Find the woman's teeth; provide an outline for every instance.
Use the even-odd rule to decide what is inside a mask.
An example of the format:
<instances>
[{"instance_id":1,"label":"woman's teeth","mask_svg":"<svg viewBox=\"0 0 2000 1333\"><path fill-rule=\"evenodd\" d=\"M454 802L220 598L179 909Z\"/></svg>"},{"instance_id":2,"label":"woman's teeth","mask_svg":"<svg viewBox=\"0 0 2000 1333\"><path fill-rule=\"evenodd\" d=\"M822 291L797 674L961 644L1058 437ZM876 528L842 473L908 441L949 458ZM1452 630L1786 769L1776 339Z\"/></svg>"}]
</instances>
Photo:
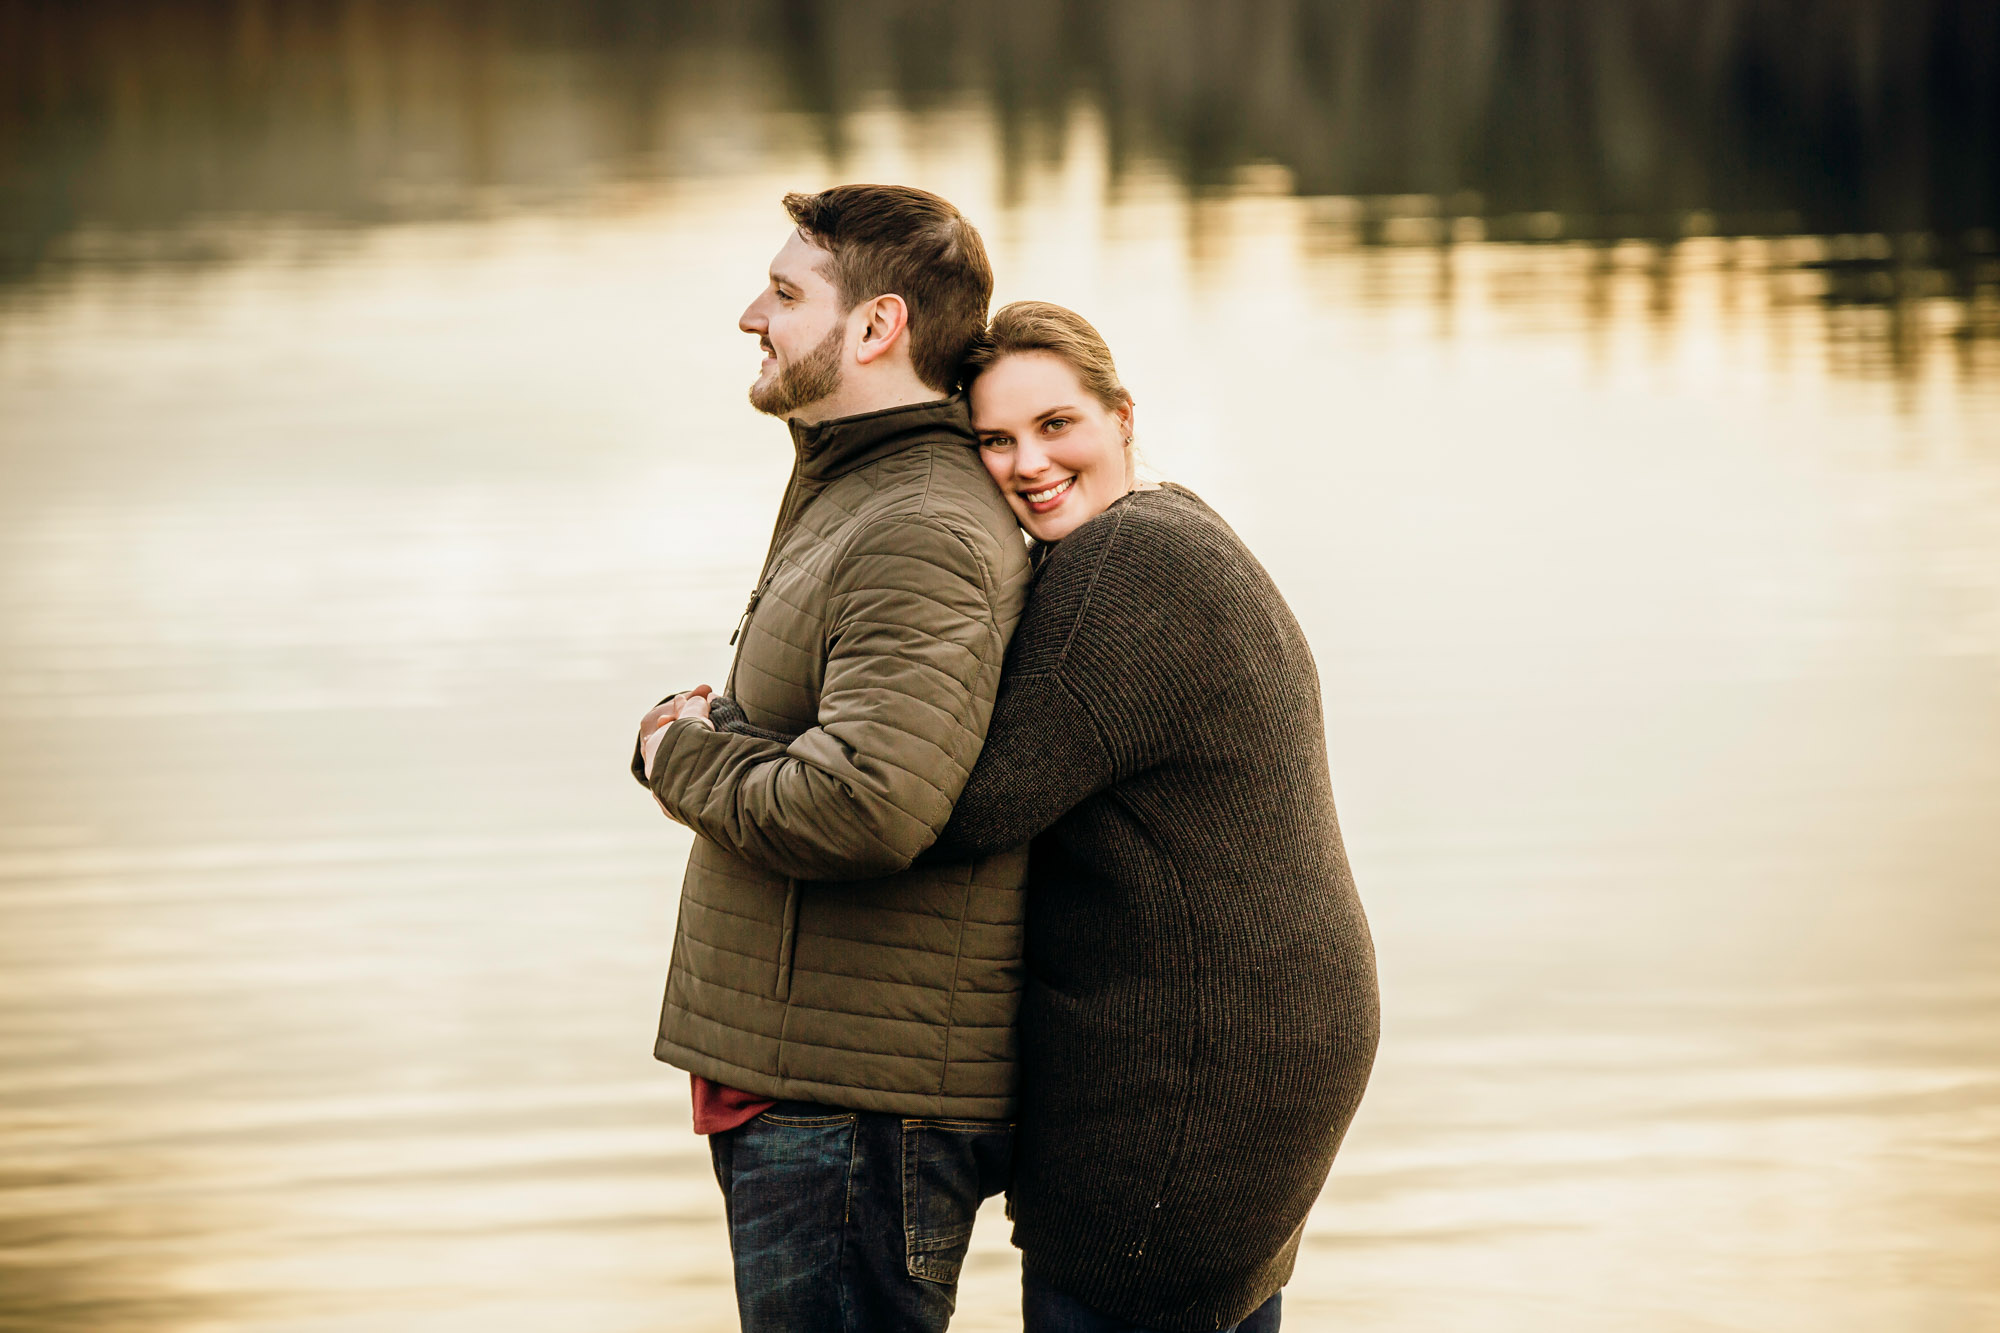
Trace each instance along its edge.
<instances>
[{"instance_id":1,"label":"woman's teeth","mask_svg":"<svg viewBox=\"0 0 2000 1333\"><path fill-rule=\"evenodd\" d=\"M1057 484L1044 490L1025 492L1024 496L1032 505L1045 503L1064 493L1073 486L1076 477L1072 476Z\"/></svg>"}]
</instances>

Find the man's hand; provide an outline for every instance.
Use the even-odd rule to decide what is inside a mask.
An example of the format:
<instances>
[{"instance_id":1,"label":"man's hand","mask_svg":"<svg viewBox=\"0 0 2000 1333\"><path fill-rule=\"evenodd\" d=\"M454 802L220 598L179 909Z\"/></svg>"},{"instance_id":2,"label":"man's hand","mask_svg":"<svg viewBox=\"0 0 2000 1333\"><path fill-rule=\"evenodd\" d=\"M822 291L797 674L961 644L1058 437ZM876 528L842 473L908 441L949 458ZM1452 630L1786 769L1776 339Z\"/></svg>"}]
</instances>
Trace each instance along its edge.
<instances>
[{"instance_id":1,"label":"man's hand","mask_svg":"<svg viewBox=\"0 0 2000 1333\"><path fill-rule=\"evenodd\" d=\"M691 690L676 694L647 712L642 719L640 730L640 742L646 773L650 781L653 764L667 726L678 720L691 719L713 729L713 724L709 718L709 697L713 691L709 685L703 684Z\"/></svg>"}]
</instances>

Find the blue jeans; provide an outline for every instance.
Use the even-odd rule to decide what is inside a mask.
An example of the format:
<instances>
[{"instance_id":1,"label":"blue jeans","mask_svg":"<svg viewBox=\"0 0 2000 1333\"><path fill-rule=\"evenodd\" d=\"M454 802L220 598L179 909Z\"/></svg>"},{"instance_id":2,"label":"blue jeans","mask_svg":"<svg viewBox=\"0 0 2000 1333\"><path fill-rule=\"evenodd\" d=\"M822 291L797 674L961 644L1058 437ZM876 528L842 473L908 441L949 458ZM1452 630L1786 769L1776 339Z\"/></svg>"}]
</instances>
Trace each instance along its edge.
<instances>
[{"instance_id":1,"label":"blue jeans","mask_svg":"<svg viewBox=\"0 0 2000 1333\"><path fill-rule=\"evenodd\" d=\"M1101 1314L1032 1275L1023 1273L1024 1333L1150 1333L1145 1327ZM1282 1293L1277 1293L1241 1321L1224 1329L1219 1333L1278 1333Z\"/></svg>"},{"instance_id":2,"label":"blue jeans","mask_svg":"<svg viewBox=\"0 0 2000 1333\"><path fill-rule=\"evenodd\" d=\"M1002 1122L919 1119L798 1102L781 1102L739 1128L711 1136L711 1154L725 1204L743 1333L930 1333L946 1329L955 1305L956 1285L980 1202L1005 1186L1011 1156L1012 1125Z\"/></svg>"}]
</instances>

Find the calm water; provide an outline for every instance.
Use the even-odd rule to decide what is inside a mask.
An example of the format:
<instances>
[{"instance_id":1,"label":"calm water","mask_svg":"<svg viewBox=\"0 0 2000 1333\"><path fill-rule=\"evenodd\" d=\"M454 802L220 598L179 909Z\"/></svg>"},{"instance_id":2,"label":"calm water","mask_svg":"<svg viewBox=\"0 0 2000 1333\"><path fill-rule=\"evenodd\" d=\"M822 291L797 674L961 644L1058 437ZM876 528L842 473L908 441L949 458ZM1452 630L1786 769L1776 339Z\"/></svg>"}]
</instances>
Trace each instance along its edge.
<instances>
[{"instance_id":1,"label":"calm water","mask_svg":"<svg viewBox=\"0 0 2000 1333\"><path fill-rule=\"evenodd\" d=\"M1726 216L1674 213L1670 229L1431 193L1330 195L1278 147L1203 176L1085 100L1022 127L994 96L839 95L827 116L770 103L753 66L682 70L642 171L615 167L629 88L554 61L509 74L490 190L454 178L408 208L310 207L273 174L328 175L315 140L275 119L253 189L130 217L102 189L65 222L9 232L19 266L0 305L0 1328L29 1330L732 1329L720 1209L680 1076L648 1056L686 843L623 770L636 716L666 690L718 677L790 458L782 429L744 406L755 346L733 326L784 232L777 194L842 179L903 179L945 192L983 225L1006 298L1043 296L1091 314L1119 353L1153 465L1209 497L1266 561L1315 642L1338 796L1382 961L1387 1029L1374 1085L1310 1226L1286 1316L1296 1330L1977 1330L2000 1320L2000 266L1967 230L1728 234ZM981 1222L956 1328L1014 1328L1017 1270L997 1208ZM226 183L255 153L143 115L133 122ZM438 129L421 94L382 97L413 142ZM338 158L369 182L394 175L358 150ZM364 115L337 142L375 145Z\"/></svg>"}]
</instances>

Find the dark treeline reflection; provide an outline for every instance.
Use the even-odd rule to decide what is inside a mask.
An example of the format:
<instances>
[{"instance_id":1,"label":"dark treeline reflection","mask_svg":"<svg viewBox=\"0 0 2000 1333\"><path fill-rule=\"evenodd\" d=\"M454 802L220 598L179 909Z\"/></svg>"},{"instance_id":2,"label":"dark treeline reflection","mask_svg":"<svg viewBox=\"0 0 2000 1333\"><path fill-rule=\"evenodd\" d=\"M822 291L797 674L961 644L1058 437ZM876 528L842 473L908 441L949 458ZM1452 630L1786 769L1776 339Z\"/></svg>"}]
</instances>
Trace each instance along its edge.
<instances>
[{"instance_id":1,"label":"dark treeline reflection","mask_svg":"<svg viewBox=\"0 0 2000 1333\"><path fill-rule=\"evenodd\" d=\"M457 212L563 196L608 178L695 176L716 168L718 113L789 113L839 161L846 114L883 92L914 113L971 95L992 106L1011 174L1062 142L1060 125L1080 102L1098 107L1109 130L1113 174L1137 162L1166 163L1195 189L1226 188L1247 163L1278 163L1301 194L1368 197L1359 241L1447 239L1452 218L1479 218L1478 234L1504 240L1800 233L1864 238L1832 253L1835 297L1886 298L1901 282L1883 275L1920 265L1928 292L1974 296L1990 276L2000 205L2000 7L1987 0L1247 0L1018 0L999 6L938 0L178 0L0 0L0 278L20 279L61 258L188 257L218 244L215 226L268 217L337 223Z\"/></svg>"},{"instance_id":2,"label":"dark treeline reflection","mask_svg":"<svg viewBox=\"0 0 2000 1333\"><path fill-rule=\"evenodd\" d=\"M158 224L203 211L275 210L358 217L408 206L389 185L557 185L576 162L526 160L500 136L518 128L508 104L562 94L587 101L592 134L574 147L611 169L646 170L689 82L734 77L754 101L817 115L836 149L840 116L866 94L886 89L914 108L972 90L989 93L1015 145L1086 95L1106 111L1118 160L1137 154L1172 161L1195 185L1222 184L1245 161L1278 161L1306 194L1431 195L1488 215L1553 213L1584 232L1647 233L1698 209L1727 229L1956 234L2000 221L2000 6L1977 0L1246 0L1226 7L1175 0L1021 0L1001 7L928 0L757 0L721 5L669 0L153 0L149 2L0 3L0 55L9 261L32 263L34 239L78 221Z\"/></svg>"}]
</instances>

